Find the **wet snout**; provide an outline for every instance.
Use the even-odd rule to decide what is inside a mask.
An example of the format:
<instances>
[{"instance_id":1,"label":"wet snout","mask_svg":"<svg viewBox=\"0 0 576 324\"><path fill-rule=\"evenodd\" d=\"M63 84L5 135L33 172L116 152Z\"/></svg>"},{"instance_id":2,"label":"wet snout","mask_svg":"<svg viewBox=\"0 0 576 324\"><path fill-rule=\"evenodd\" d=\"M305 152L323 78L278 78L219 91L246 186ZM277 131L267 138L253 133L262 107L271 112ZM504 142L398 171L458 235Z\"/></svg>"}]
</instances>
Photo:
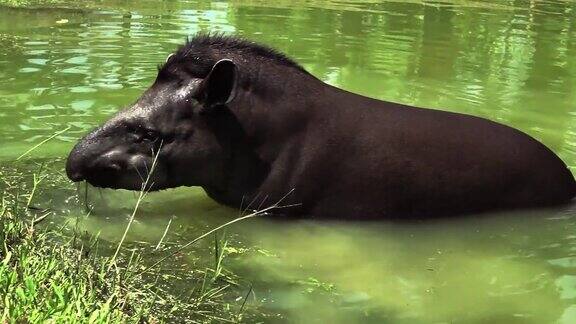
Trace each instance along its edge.
<instances>
[{"instance_id":1,"label":"wet snout","mask_svg":"<svg viewBox=\"0 0 576 324\"><path fill-rule=\"evenodd\" d=\"M66 171L68 178L74 182L84 181L86 177L86 162L88 158L84 152L82 152L79 144L78 143L70 153L67 159L66 164Z\"/></svg>"},{"instance_id":2,"label":"wet snout","mask_svg":"<svg viewBox=\"0 0 576 324\"><path fill-rule=\"evenodd\" d=\"M70 154L67 161L66 170L69 179L76 182L78 181L87 180L95 174L102 176L102 175L110 173L117 173L128 168L128 158L126 153L118 149L114 149L95 156L80 151L75 148Z\"/></svg>"},{"instance_id":3,"label":"wet snout","mask_svg":"<svg viewBox=\"0 0 576 324\"><path fill-rule=\"evenodd\" d=\"M74 148L70 154L67 161L66 170L69 179L76 182L85 180L95 186L112 188L139 189L151 166L147 158L140 154L129 153L127 150L117 147L98 153L91 152L92 154L82 151L82 147L78 148Z\"/></svg>"}]
</instances>

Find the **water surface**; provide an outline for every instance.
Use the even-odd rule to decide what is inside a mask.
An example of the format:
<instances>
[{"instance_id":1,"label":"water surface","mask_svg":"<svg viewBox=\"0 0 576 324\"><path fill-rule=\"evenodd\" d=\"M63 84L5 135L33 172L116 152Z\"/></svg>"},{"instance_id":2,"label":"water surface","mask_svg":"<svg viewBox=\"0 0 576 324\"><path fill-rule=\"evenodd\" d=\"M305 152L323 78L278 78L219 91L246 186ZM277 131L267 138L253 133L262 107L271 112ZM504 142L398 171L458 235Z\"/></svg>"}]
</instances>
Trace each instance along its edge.
<instances>
[{"instance_id":1,"label":"water surface","mask_svg":"<svg viewBox=\"0 0 576 324\"><path fill-rule=\"evenodd\" d=\"M78 137L108 118L113 113L133 102L155 77L156 67L186 36L202 30L235 33L272 46L288 54L318 78L336 86L371 97L419 106L478 115L518 128L546 144L576 172L576 22L576 3L568 0L527 1L413 0L407 1L264 1L97 1L65 8L21 9L0 8L0 165L34 171L41 159L63 159ZM263 219L251 220L227 230L231 243L225 264L255 288L248 302L260 305L279 322L382 323L572 323L576 322L576 206L562 208L494 214L435 222L406 224L382 223L277 222ZM210 201L200 189L191 187L149 195L128 238L134 242L158 243L169 219L173 219L166 244L184 243L210 228L235 217L238 212ZM135 199L132 193L90 190L88 197L95 211L81 223L83 228L113 242L119 239ZM84 215L82 199L73 186L64 181L41 192L37 202L51 205L63 219ZM69 125L72 129L34 151L25 167L13 161L30 147ZM192 263L199 256L193 251L185 256Z\"/></svg>"}]
</instances>

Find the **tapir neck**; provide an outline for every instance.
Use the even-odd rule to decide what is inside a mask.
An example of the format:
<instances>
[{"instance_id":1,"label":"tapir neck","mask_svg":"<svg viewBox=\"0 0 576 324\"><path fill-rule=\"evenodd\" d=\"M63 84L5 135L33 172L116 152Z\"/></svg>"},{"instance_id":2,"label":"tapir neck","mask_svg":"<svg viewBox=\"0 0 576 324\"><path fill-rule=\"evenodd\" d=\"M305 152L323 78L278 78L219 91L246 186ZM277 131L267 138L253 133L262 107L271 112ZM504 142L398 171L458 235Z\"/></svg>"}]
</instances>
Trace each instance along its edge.
<instances>
[{"instance_id":1,"label":"tapir neck","mask_svg":"<svg viewBox=\"0 0 576 324\"><path fill-rule=\"evenodd\" d=\"M273 162L283 147L280 143L285 144L290 138L297 137L303 130L311 119L309 115L316 111L312 106L319 104L326 91L330 91L332 87L326 87L324 83L313 76L300 72L289 75L288 81L260 79L257 85L247 85L239 92L236 100L230 105L230 109L237 118L246 136L247 142L258 152L262 159L268 162Z\"/></svg>"},{"instance_id":2,"label":"tapir neck","mask_svg":"<svg viewBox=\"0 0 576 324\"><path fill-rule=\"evenodd\" d=\"M281 181L289 182L291 177L289 173L278 175L278 165L282 165L288 160L296 160L301 155L299 151L306 129L313 118L309 115L319 110L313 108L325 94L321 92L331 89L319 80L310 75L298 73L291 81L279 84L273 81L267 84L256 86L244 85L238 93L236 98L228 107L235 119L242 135L237 137L232 140L230 160L226 168L226 181L220 185L203 187L213 199L228 205L237 206L244 200L259 193L266 195L265 183L271 178Z\"/></svg>"}]
</instances>

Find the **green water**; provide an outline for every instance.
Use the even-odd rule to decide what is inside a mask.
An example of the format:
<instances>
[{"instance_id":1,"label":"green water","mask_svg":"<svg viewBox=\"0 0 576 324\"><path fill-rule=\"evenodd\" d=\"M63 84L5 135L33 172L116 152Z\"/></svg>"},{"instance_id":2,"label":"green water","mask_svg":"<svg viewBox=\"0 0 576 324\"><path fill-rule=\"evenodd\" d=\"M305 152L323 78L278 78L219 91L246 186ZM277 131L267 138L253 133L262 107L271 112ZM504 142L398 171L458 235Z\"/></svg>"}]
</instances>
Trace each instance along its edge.
<instances>
[{"instance_id":1,"label":"green water","mask_svg":"<svg viewBox=\"0 0 576 324\"><path fill-rule=\"evenodd\" d=\"M62 161L78 137L105 120L112 113L134 101L156 76L156 66L188 35L202 30L236 33L270 45L288 54L320 79L354 92L391 101L482 116L523 130L552 148L576 173L576 2L570 0L314 1L262 1L116 1L90 2L80 9L47 8L34 10L0 8L0 165L32 171L40 159L56 160L61 172ZM250 220L227 230L232 246L224 263L255 289L247 301L271 314L270 321L344 323L576 323L576 205L563 208L489 215L416 224L373 223L279 222L262 219ZM237 211L222 207L209 200L200 189L190 188L154 193L147 198L129 236L129 241L157 244L170 218L173 220L165 244L183 243L236 216ZM120 238L135 199L131 192L91 190L87 193L95 211L81 223L84 229L114 243ZM48 204L63 220L83 214L83 204L73 185L63 181L39 192L38 204ZM69 125L71 129L33 152L27 168L12 162L28 148ZM194 250L180 257L192 266L200 256Z\"/></svg>"}]
</instances>

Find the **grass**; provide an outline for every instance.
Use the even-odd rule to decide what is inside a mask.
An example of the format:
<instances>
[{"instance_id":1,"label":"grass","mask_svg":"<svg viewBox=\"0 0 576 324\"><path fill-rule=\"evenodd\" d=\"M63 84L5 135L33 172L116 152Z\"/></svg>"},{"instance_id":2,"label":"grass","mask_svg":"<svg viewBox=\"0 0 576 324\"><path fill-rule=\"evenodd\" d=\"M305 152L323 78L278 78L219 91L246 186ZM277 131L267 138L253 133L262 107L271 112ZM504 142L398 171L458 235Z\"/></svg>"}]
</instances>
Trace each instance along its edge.
<instances>
[{"instance_id":1,"label":"grass","mask_svg":"<svg viewBox=\"0 0 576 324\"><path fill-rule=\"evenodd\" d=\"M162 239L147 246L139 246L118 237L119 243L108 242L79 231L76 224L52 222L52 211L36 207L35 200L57 175L48 174L49 167L41 165L42 171L32 175L20 174L12 170L0 171L3 189L0 209L0 323L83 322L93 323L116 322L148 322L152 323L180 321L201 322L237 322L262 315L255 305L246 302L252 289L250 283L243 282L225 267L227 241L221 231L233 223L256 216L272 208L281 207L276 204L260 211L234 219L209 231L188 243L177 246L167 245L162 242L169 229L169 221ZM192 268L188 263L185 268L173 255L186 253L184 249L205 238L213 238L213 259L202 260L205 265ZM135 207L133 215L138 214Z\"/></svg>"},{"instance_id":2,"label":"grass","mask_svg":"<svg viewBox=\"0 0 576 324\"><path fill-rule=\"evenodd\" d=\"M48 6L54 6L64 4L70 1L62 0L0 0L0 6L5 6L17 8L32 8Z\"/></svg>"},{"instance_id":3,"label":"grass","mask_svg":"<svg viewBox=\"0 0 576 324\"><path fill-rule=\"evenodd\" d=\"M106 257L99 257L95 252L98 241L94 239L86 242L74 237L63 242L55 229L40 229L28 212L26 206L3 196L0 208L0 239L3 243L0 252L0 322L28 322L32 323L77 321L81 322L138 321L145 318L152 319L149 312L154 299L148 291L150 287L142 286L133 275L136 264L136 257L122 269L111 272L106 272Z\"/></svg>"}]
</instances>

